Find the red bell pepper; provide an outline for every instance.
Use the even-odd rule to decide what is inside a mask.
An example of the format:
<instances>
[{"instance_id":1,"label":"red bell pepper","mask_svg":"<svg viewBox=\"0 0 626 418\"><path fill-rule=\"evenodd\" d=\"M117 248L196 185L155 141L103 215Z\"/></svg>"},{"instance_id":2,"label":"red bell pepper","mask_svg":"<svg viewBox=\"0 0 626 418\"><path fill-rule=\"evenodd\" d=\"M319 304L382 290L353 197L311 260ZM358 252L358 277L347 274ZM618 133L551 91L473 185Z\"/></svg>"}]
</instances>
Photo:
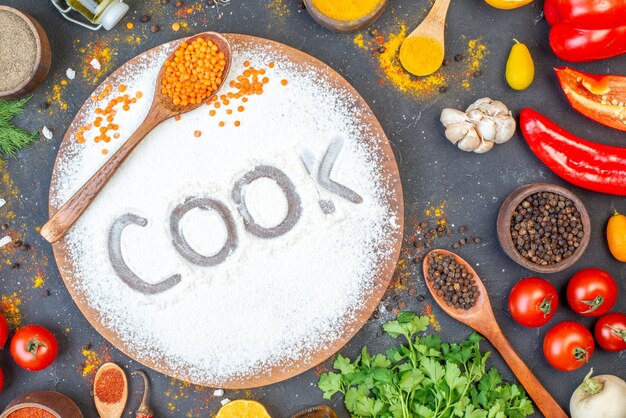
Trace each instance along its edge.
<instances>
[{"instance_id":1,"label":"red bell pepper","mask_svg":"<svg viewBox=\"0 0 626 418\"><path fill-rule=\"evenodd\" d=\"M626 148L615 147L591 142L577 137L563 129L544 116L530 108L521 110L520 117L520 128L529 146L535 155L556 174L567 181L580 187L599 192L622 196L626 196Z\"/></svg>"},{"instance_id":2,"label":"red bell pepper","mask_svg":"<svg viewBox=\"0 0 626 418\"><path fill-rule=\"evenodd\" d=\"M567 67L554 68L563 91L573 108L589 118L607 126L626 132L626 77L611 75L595 75L577 71Z\"/></svg>"},{"instance_id":3,"label":"red bell pepper","mask_svg":"<svg viewBox=\"0 0 626 418\"><path fill-rule=\"evenodd\" d=\"M545 0L544 5L544 14L547 21L551 26L561 22L566 23L571 26L582 29L606 29L611 27L626 26L626 1L620 0Z\"/></svg>"},{"instance_id":4,"label":"red bell pepper","mask_svg":"<svg viewBox=\"0 0 626 418\"><path fill-rule=\"evenodd\" d=\"M626 53L626 25L605 29L579 29L564 23L557 23L552 27L549 37L551 46L555 54L560 58L567 61L578 62L598 60L612 57Z\"/></svg>"}]
</instances>

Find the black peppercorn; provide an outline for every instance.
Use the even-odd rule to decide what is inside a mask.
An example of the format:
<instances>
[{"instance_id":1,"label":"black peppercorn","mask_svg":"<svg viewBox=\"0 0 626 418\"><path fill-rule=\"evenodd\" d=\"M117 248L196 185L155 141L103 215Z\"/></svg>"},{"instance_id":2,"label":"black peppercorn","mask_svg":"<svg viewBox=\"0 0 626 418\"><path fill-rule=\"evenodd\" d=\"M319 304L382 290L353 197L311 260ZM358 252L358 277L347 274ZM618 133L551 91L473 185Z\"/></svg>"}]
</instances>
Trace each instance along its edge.
<instances>
[{"instance_id":1,"label":"black peppercorn","mask_svg":"<svg viewBox=\"0 0 626 418\"><path fill-rule=\"evenodd\" d=\"M160 30L160 26L155 24L151 26L150 29L152 33L156 33Z\"/></svg>"},{"instance_id":2,"label":"black peppercorn","mask_svg":"<svg viewBox=\"0 0 626 418\"><path fill-rule=\"evenodd\" d=\"M184 4L183 1L178 0L175 5L178 9L179 8L183 7Z\"/></svg>"},{"instance_id":3,"label":"black peppercorn","mask_svg":"<svg viewBox=\"0 0 626 418\"><path fill-rule=\"evenodd\" d=\"M445 93L447 90L447 86L440 86L439 88L439 92L441 93Z\"/></svg>"},{"instance_id":4,"label":"black peppercorn","mask_svg":"<svg viewBox=\"0 0 626 418\"><path fill-rule=\"evenodd\" d=\"M463 60L464 58L465 57L461 54L457 54L454 56L454 60L457 62L459 62Z\"/></svg>"},{"instance_id":5,"label":"black peppercorn","mask_svg":"<svg viewBox=\"0 0 626 418\"><path fill-rule=\"evenodd\" d=\"M0 227L0 229L5 230L7 230L9 226L7 225L9 224L4 223L6 224L2 224Z\"/></svg>"},{"instance_id":6,"label":"black peppercorn","mask_svg":"<svg viewBox=\"0 0 626 418\"><path fill-rule=\"evenodd\" d=\"M432 288L436 290L437 296L443 298L447 305L452 306L458 309L468 309L475 305L479 293L477 286L474 285L474 279L464 266L457 263L454 257L444 255L437 253L432 253L428 258L427 262L429 266L427 280L432 283Z\"/></svg>"},{"instance_id":7,"label":"black peppercorn","mask_svg":"<svg viewBox=\"0 0 626 418\"><path fill-rule=\"evenodd\" d=\"M386 50L387 49L383 46L380 46L377 50L380 54L384 53Z\"/></svg>"},{"instance_id":8,"label":"black peppercorn","mask_svg":"<svg viewBox=\"0 0 626 418\"><path fill-rule=\"evenodd\" d=\"M379 36L380 33L378 29L374 28L373 28L369 30L369 35L373 37L375 37Z\"/></svg>"},{"instance_id":9,"label":"black peppercorn","mask_svg":"<svg viewBox=\"0 0 626 418\"><path fill-rule=\"evenodd\" d=\"M151 19L149 15L143 15L141 18L141 22L144 23L146 23L150 21L150 19Z\"/></svg>"},{"instance_id":10,"label":"black peppercorn","mask_svg":"<svg viewBox=\"0 0 626 418\"><path fill-rule=\"evenodd\" d=\"M563 259L571 257L579 246L584 236L581 217L572 200L558 194L549 192L539 192L527 197L514 209L511 219L510 232L514 245L521 256L538 265L549 265L561 262Z\"/></svg>"}]
</instances>

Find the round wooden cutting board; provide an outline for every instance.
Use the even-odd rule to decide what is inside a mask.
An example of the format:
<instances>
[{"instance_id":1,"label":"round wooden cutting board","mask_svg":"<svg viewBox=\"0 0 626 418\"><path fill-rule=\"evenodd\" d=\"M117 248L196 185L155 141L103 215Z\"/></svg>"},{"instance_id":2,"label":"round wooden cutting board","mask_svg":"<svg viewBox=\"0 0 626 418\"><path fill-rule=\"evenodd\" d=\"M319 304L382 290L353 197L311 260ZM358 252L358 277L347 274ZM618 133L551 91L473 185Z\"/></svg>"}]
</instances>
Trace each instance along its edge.
<instances>
[{"instance_id":1,"label":"round wooden cutting board","mask_svg":"<svg viewBox=\"0 0 626 418\"><path fill-rule=\"evenodd\" d=\"M300 51L274 41L238 34L225 34L234 51L251 44L258 45L282 56L287 60L300 68L309 68L323 74L329 86L339 90L358 107L358 121L370 131L363 142L374 151L379 165L379 177L385 189L384 197L389 219L394 219L397 226L389 236L380 252L387 254L377 260L378 269L373 280L374 284L366 294L358 310L346 315L345 328L341 336L315 352L309 353L298 362L289 361L270 367L254 375L237 378L224 382L208 381L196 378L191 374L172 366L162 358L138 349L103 320L99 311L89 303L88 297L76 285L77 268L70 254L66 238L53 245L54 254L62 277L73 299L92 326L112 344L127 355L148 367L175 378L206 386L217 386L229 389L251 388L275 383L297 375L324 361L343 347L367 321L379 304L394 273L401 246L404 222L404 209L402 189L397 165L389 143L378 121L365 101L347 81L326 64ZM149 62L153 57L162 56L164 51L171 51L182 39L159 46L132 59L120 67L103 82L81 108L61 143L53 173L49 209L51 216L58 208L52 203L58 200L55 186L63 182L60 165L68 153L75 152L74 136L86 114L92 109L96 94L107 85L118 85L121 79L130 72L142 71L139 62ZM139 147L135 152L142 151Z\"/></svg>"}]
</instances>

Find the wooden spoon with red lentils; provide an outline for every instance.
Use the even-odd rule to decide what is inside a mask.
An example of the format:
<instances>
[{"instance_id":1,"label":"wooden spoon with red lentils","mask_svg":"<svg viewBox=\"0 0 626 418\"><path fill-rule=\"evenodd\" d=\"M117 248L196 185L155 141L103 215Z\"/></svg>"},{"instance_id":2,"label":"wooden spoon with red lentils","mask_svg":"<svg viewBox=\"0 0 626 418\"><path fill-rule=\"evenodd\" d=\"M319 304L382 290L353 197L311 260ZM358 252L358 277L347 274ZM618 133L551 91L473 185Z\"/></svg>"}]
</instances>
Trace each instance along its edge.
<instances>
[{"instance_id":1,"label":"wooden spoon with red lentils","mask_svg":"<svg viewBox=\"0 0 626 418\"><path fill-rule=\"evenodd\" d=\"M493 311L485 286L470 264L454 253L446 250L437 249L428 253L424 260L423 271L427 286L438 305L449 315L472 328L489 340L502 356L545 417L550 418L568 418L566 414L529 369L505 337L496 321Z\"/></svg>"},{"instance_id":2,"label":"wooden spoon with red lentils","mask_svg":"<svg viewBox=\"0 0 626 418\"><path fill-rule=\"evenodd\" d=\"M212 98L224 83L230 69L231 61L231 49L227 40L216 32L205 32L182 42L178 48L165 62L158 75L156 91L151 108L144 121L135 132L108 160L50 219L42 228L40 233L47 241L54 243L63 237L112 177L124 161L147 134L163 121L195 109Z\"/></svg>"}]
</instances>

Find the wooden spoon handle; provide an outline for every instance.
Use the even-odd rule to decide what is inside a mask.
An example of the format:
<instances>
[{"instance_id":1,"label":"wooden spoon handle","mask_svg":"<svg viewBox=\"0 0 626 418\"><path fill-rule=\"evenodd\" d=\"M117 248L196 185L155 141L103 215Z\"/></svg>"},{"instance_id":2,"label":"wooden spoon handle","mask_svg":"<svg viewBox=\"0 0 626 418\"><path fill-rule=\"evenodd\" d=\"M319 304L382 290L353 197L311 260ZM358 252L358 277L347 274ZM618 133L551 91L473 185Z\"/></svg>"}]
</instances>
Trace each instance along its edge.
<instances>
[{"instance_id":1,"label":"wooden spoon handle","mask_svg":"<svg viewBox=\"0 0 626 418\"><path fill-rule=\"evenodd\" d=\"M498 327L498 329L485 336L492 343L502 356L543 415L547 418L568 418L568 416L554 399L538 380L517 353Z\"/></svg>"},{"instance_id":2,"label":"wooden spoon handle","mask_svg":"<svg viewBox=\"0 0 626 418\"><path fill-rule=\"evenodd\" d=\"M55 213L41 229L40 234L52 244L62 238L101 191L133 150L148 133L157 125L171 115L155 106L140 126L133 134L77 192Z\"/></svg>"},{"instance_id":3,"label":"wooden spoon handle","mask_svg":"<svg viewBox=\"0 0 626 418\"><path fill-rule=\"evenodd\" d=\"M431 9L426 19L433 19L441 24L445 23L447 13L451 0L436 0Z\"/></svg>"}]
</instances>

